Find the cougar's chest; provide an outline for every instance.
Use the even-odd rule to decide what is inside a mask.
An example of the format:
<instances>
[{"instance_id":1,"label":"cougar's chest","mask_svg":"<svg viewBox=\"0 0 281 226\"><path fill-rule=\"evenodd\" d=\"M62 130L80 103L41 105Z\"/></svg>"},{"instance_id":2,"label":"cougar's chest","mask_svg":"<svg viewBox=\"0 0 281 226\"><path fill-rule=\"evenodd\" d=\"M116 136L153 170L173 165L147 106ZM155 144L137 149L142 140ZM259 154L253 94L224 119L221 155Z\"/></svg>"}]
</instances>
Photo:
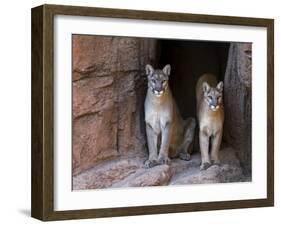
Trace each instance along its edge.
<instances>
[{"instance_id":1,"label":"cougar's chest","mask_svg":"<svg viewBox=\"0 0 281 226\"><path fill-rule=\"evenodd\" d=\"M147 124L148 124L152 127L155 132L159 134L164 127L165 129L166 124L171 121L172 117L171 107L166 105L165 103L158 104L156 103L150 102L148 99L145 104L145 120Z\"/></svg>"},{"instance_id":2,"label":"cougar's chest","mask_svg":"<svg viewBox=\"0 0 281 226\"><path fill-rule=\"evenodd\" d=\"M222 130L223 124L223 113L224 112L220 111L215 113L209 112L205 112L201 115L201 119L199 123L200 125L200 130L203 130L206 134L211 135L215 134L219 131Z\"/></svg>"},{"instance_id":3,"label":"cougar's chest","mask_svg":"<svg viewBox=\"0 0 281 226\"><path fill-rule=\"evenodd\" d=\"M160 120L161 120L160 116L158 112L152 112L154 111L148 112L146 111L145 119L146 123L150 125L157 134L159 134L161 131L161 124Z\"/></svg>"}]
</instances>

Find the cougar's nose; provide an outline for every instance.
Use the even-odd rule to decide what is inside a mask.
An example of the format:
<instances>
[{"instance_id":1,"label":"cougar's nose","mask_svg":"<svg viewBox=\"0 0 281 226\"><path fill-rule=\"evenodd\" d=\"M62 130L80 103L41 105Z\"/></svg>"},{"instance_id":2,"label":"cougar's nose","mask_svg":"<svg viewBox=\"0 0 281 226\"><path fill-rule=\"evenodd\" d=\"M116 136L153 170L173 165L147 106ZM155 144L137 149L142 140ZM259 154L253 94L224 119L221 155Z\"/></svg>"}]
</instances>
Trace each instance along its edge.
<instances>
[{"instance_id":1,"label":"cougar's nose","mask_svg":"<svg viewBox=\"0 0 281 226\"><path fill-rule=\"evenodd\" d=\"M155 89L155 91L159 92L163 89L160 87L156 86Z\"/></svg>"},{"instance_id":2,"label":"cougar's nose","mask_svg":"<svg viewBox=\"0 0 281 226\"><path fill-rule=\"evenodd\" d=\"M216 99L212 99L211 103L211 107L212 106L216 107L218 104L217 100Z\"/></svg>"}]
</instances>

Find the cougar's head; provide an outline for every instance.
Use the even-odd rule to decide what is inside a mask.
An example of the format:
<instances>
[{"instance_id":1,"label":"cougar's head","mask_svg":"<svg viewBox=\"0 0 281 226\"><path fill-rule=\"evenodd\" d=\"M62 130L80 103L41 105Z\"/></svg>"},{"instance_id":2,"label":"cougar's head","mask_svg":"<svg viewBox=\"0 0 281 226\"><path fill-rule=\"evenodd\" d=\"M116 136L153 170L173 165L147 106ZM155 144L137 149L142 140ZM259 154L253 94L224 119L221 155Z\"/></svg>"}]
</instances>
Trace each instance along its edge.
<instances>
[{"instance_id":1,"label":"cougar's head","mask_svg":"<svg viewBox=\"0 0 281 226\"><path fill-rule=\"evenodd\" d=\"M171 69L171 67L170 65L166 65L162 70L160 69L154 69L151 65L147 64L145 68L146 70L146 74L148 78L148 87L151 91L156 97L161 97L167 89L168 87L168 82Z\"/></svg>"},{"instance_id":2,"label":"cougar's head","mask_svg":"<svg viewBox=\"0 0 281 226\"><path fill-rule=\"evenodd\" d=\"M220 107L222 103L223 99L223 82L219 82L216 87L212 87L206 82L203 83L203 88L204 98L208 105L212 111L217 111Z\"/></svg>"}]
</instances>

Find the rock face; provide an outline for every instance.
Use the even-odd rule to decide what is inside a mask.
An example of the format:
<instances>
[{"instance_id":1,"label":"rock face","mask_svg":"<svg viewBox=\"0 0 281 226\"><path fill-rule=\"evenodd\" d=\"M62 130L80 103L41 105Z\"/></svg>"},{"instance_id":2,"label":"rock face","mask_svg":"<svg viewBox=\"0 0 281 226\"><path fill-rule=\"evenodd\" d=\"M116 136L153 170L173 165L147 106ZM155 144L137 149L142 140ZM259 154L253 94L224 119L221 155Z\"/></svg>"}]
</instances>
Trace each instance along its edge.
<instances>
[{"instance_id":1,"label":"rock face","mask_svg":"<svg viewBox=\"0 0 281 226\"><path fill-rule=\"evenodd\" d=\"M113 186L113 184L118 182L122 180L132 174L136 172L137 169L142 167L142 161L138 158L126 158L128 159L108 160L99 164L93 168L82 173L78 175L73 178L73 189L77 190L78 189L104 188Z\"/></svg>"},{"instance_id":2,"label":"rock face","mask_svg":"<svg viewBox=\"0 0 281 226\"><path fill-rule=\"evenodd\" d=\"M78 35L74 35L73 38L73 174L75 175L96 165L101 161L110 159L117 156L138 155L142 156L146 154L145 143L144 122L140 120L143 109L143 105L146 88L146 77L144 74L144 68L146 63L154 64L156 52L156 41L151 39L109 37Z\"/></svg>"},{"instance_id":3,"label":"rock face","mask_svg":"<svg viewBox=\"0 0 281 226\"><path fill-rule=\"evenodd\" d=\"M198 152L192 155L192 159L189 161L185 161L178 159L174 159L171 161L171 165L160 165L147 169L143 168L143 163L146 158L126 158L106 161L87 171L73 177L73 190L86 189L108 188L129 187L157 186L166 185L181 185L196 184L217 183L250 181L250 178L244 176L239 161L235 156L235 151L231 148L225 148L220 152L221 162L221 166L213 165L206 170L202 171L199 170L200 162L200 155Z\"/></svg>"},{"instance_id":4,"label":"rock face","mask_svg":"<svg viewBox=\"0 0 281 226\"><path fill-rule=\"evenodd\" d=\"M251 130L252 122L251 124L252 107L252 88L251 54L252 53L251 44L231 43L229 51L228 63L224 80L224 98L225 112L224 135L224 139L227 143L232 145L237 151L237 155L246 174L251 175Z\"/></svg>"}]
</instances>

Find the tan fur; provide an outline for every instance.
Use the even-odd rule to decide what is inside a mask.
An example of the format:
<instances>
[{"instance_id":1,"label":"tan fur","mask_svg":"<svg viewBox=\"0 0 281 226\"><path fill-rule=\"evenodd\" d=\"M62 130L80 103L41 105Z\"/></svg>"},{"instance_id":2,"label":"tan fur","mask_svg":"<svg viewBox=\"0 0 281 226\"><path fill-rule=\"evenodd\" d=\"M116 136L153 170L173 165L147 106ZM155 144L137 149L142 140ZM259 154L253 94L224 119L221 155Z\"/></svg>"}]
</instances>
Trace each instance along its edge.
<instances>
[{"instance_id":1,"label":"tan fur","mask_svg":"<svg viewBox=\"0 0 281 226\"><path fill-rule=\"evenodd\" d=\"M170 162L170 158L173 157L179 156L186 160L190 159L189 153L187 153L187 149L190 149L191 144L193 140L194 131L195 127L195 120L191 118L185 121L182 118L175 102L168 84L162 96L155 96L149 87L148 89L145 101L145 115L146 129L149 153L149 158L144 165L147 167L151 167L157 164L167 164Z\"/></svg>"},{"instance_id":2,"label":"tan fur","mask_svg":"<svg viewBox=\"0 0 281 226\"><path fill-rule=\"evenodd\" d=\"M211 74L203 74L199 79L196 86L197 115L198 120L199 124L199 137L200 147L202 162L200 168L205 170L211 163L211 161L216 164L219 164L219 150L221 142L223 130L224 114L224 110L222 101L219 105L219 109L215 111L211 110L211 109L207 102L206 102L203 90L203 83L206 82L208 83L210 87L215 88L217 85L217 80L215 76ZM210 143L212 145L210 149L211 149L211 157L209 157L209 147ZM211 143L209 142L211 138Z\"/></svg>"}]
</instances>

